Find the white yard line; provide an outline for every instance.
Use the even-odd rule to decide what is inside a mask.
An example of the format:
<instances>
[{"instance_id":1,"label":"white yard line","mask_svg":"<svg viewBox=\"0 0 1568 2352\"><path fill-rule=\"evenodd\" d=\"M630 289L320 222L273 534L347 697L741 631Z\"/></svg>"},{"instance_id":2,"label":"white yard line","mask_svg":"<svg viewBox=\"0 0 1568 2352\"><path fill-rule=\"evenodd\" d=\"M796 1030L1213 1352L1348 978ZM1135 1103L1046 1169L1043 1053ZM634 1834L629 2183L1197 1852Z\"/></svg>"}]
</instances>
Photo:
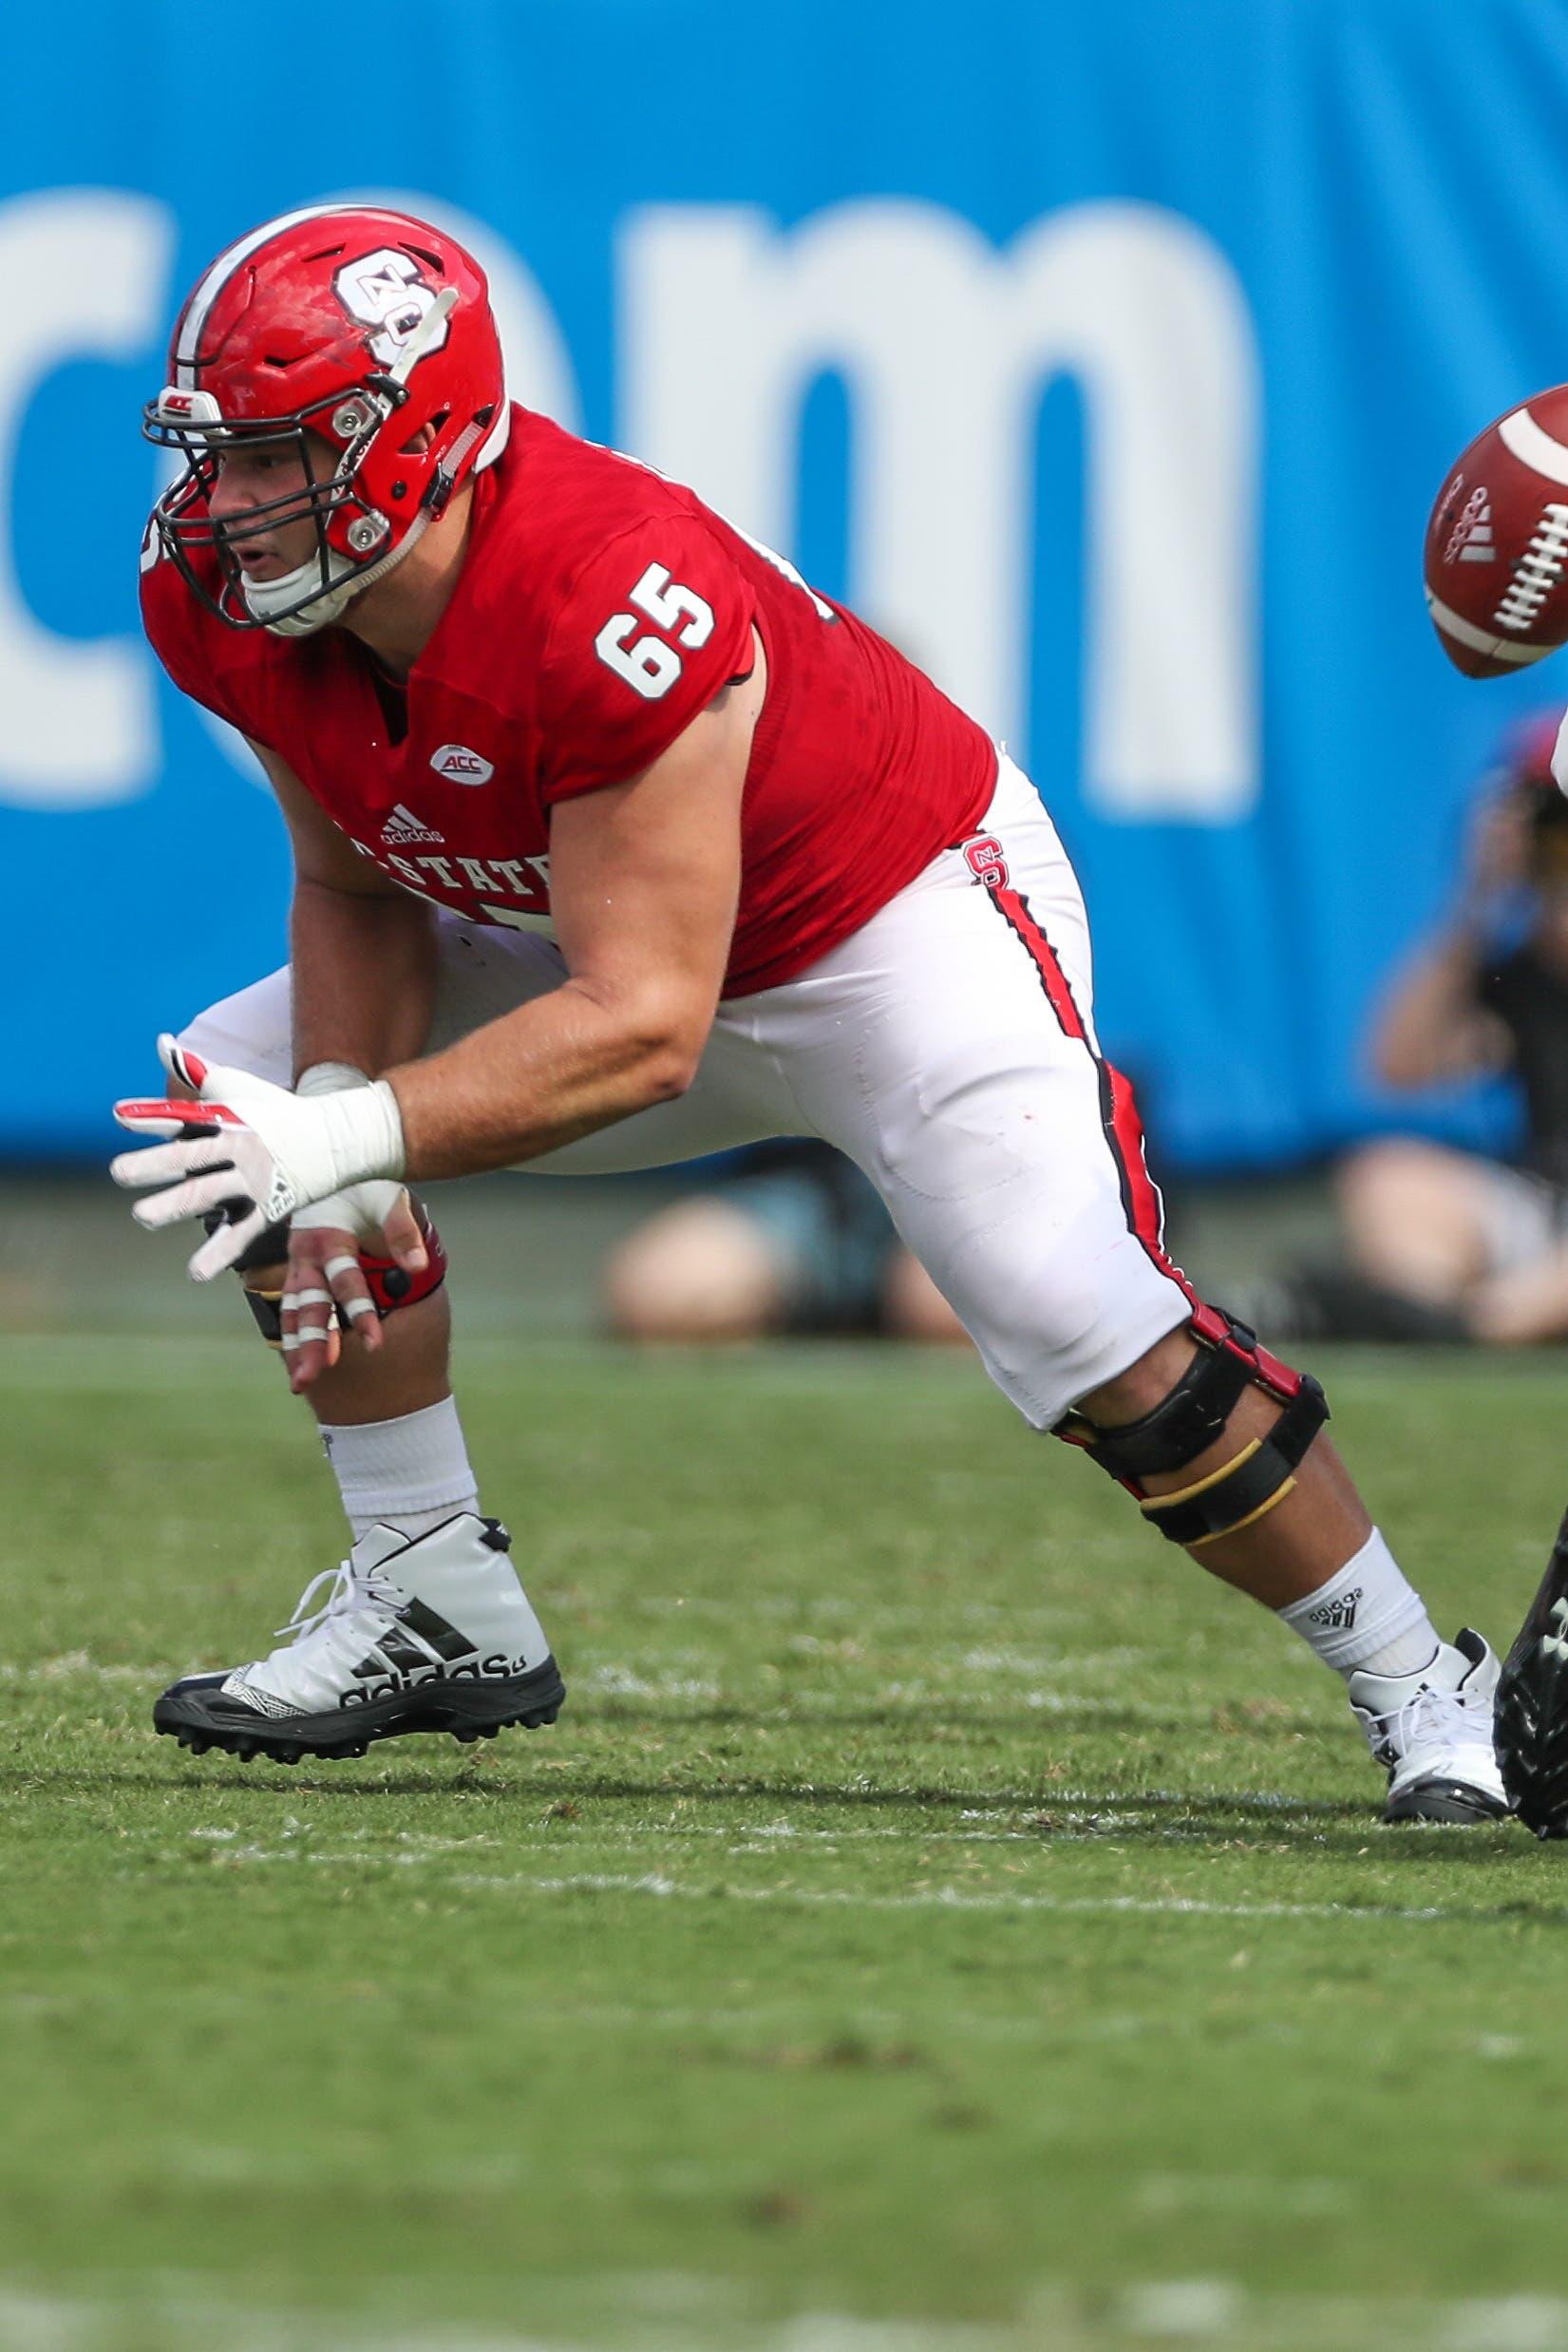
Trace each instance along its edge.
<instances>
[{"instance_id":1,"label":"white yard line","mask_svg":"<svg viewBox=\"0 0 1568 2352\"><path fill-rule=\"evenodd\" d=\"M1104 2317L1086 2315L1082 2297L1054 2286L1031 2295L1019 2320L991 2324L866 2319L811 2311L772 2324L746 2321L742 2299L723 2283L700 2278L602 2276L581 2283L581 2319L568 2338L500 2330L400 2324L321 2313L240 2309L220 2280L192 2276L161 2293L91 2297L0 2288L0 2341L9 2352L115 2352L157 2326L169 2341L210 2341L216 2324L228 2352L1111 2352L1111 2348L1202 2345L1209 2352L1364 2352L1369 2343L1422 2344L1426 2352L1568 2352L1568 2302L1559 2296L1407 2298L1348 2294L1255 2295L1233 2280L1199 2277L1130 2283L1114 2296ZM572 2279L553 2279L553 2301L574 2301Z\"/></svg>"},{"instance_id":2,"label":"white yard line","mask_svg":"<svg viewBox=\"0 0 1568 2352\"><path fill-rule=\"evenodd\" d=\"M1040 1848L1048 1838L1058 1843L1065 1833L1092 1829L1099 1838L1125 1827L1153 1825L1158 1815L1113 1807L1097 1810L1052 1810L1049 1833L1037 1826L1008 1830L925 1830L918 1827L773 1823L755 1828L709 1823L626 1824L579 1819L560 1833L562 1843L614 1847L673 1841L719 1840L729 1852L765 1853L784 1843L799 1843L805 1851L822 1851L849 1842L890 1842L922 1847L999 1844ZM423 1859L426 1854L478 1848L516 1853L524 1840L495 1836L438 1837L403 1830L392 1832L366 1830L352 1833L349 1843L361 1850L336 1857L344 1860L401 1862ZM237 1827L197 1827L185 1833L192 1839L216 1845L236 1842L242 1834ZM144 1840L166 1838L166 1829L142 1831Z\"/></svg>"},{"instance_id":3,"label":"white yard line","mask_svg":"<svg viewBox=\"0 0 1568 2352\"><path fill-rule=\"evenodd\" d=\"M769 2326L717 2316L730 2299L705 2280L647 2282L647 2301L638 2296L639 2280L628 2279L622 2304L612 2282L595 2281L583 2296L587 2308L607 2313L605 2332L563 2338L436 2326L408 2328L316 2314L240 2311L221 2294L192 2287L188 2298L128 2299L120 2309L103 2301L0 2290L0 2339L8 2352L111 2352L148 2321L167 2327L171 2340L211 2341L215 2320L227 2352L591 2352L610 2343L624 2343L639 2352L696 2352L708 2345L718 2352L1022 2352L1022 2340L1013 2330L808 2314ZM671 2299L688 2306L671 2313Z\"/></svg>"},{"instance_id":4,"label":"white yard line","mask_svg":"<svg viewBox=\"0 0 1568 2352\"><path fill-rule=\"evenodd\" d=\"M147 2321L168 2328L170 2341L211 2342L215 2324L226 2352L580 2352L582 2348L513 2334L372 2329L318 2316L244 2313L224 2296L149 2302L134 2295L120 2306L71 2298L0 2292L0 2338L9 2352L114 2352L121 2343L148 2341L141 2324Z\"/></svg>"},{"instance_id":5,"label":"white yard line","mask_svg":"<svg viewBox=\"0 0 1568 2352\"><path fill-rule=\"evenodd\" d=\"M519 1872L456 1871L443 1874L442 1885L465 1891L512 1893L527 1897L614 1894L700 1902L719 1901L883 1912L924 1911L1030 1914L1068 1917L1185 1917L1245 1921L1309 1919L1384 1924L1478 1923L1474 1910L1439 1906L1417 1906L1332 1903L1226 1902L1178 1896L1069 1896L1001 1891L974 1891L949 1886L887 1895L846 1888L807 1888L791 1886L685 1885L659 1872L626 1873L585 1871L548 1876ZM359 1868L383 1861L400 1867L425 1867L440 1857L417 1851L379 1854L362 1849L318 1849L303 1842L288 1846L227 1845L217 1849L226 1862L240 1864L297 1864L325 1868ZM1568 1924L1568 1906L1531 1913L1535 1924Z\"/></svg>"},{"instance_id":6,"label":"white yard line","mask_svg":"<svg viewBox=\"0 0 1568 2352\"><path fill-rule=\"evenodd\" d=\"M601 1873L580 1873L552 1878L456 1872L447 1883L467 1888L512 1889L528 1894L624 1893L699 1901L721 1900L882 1911L1013 1912L1068 1916L1188 1916L1243 1920L1305 1919L1428 1923L1448 1920L1471 1922L1472 1913L1437 1906L1363 1906L1339 1904L1223 1903L1182 1897L1072 1897L998 1892L976 1893L951 1887L883 1895L849 1889L806 1889L788 1887L752 1887L727 1885L721 1888L685 1887L655 1872L633 1876Z\"/></svg>"}]
</instances>

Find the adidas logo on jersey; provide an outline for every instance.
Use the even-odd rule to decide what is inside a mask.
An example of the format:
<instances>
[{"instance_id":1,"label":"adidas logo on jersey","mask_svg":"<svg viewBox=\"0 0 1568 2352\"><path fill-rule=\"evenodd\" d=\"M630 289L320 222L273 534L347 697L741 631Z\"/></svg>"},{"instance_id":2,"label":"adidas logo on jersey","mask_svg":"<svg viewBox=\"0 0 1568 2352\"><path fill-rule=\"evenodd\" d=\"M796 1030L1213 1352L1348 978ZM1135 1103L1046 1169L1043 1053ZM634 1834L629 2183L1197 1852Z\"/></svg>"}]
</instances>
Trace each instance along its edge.
<instances>
[{"instance_id":1,"label":"adidas logo on jersey","mask_svg":"<svg viewBox=\"0 0 1568 2352\"><path fill-rule=\"evenodd\" d=\"M434 771L447 781L473 787L482 786L495 773L493 764L466 747L456 744L444 744L432 754L429 764Z\"/></svg>"},{"instance_id":2,"label":"adidas logo on jersey","mask_svg":"<svg viewBox=\"0 0 1568 2352\"><path fill-rule=\"evenodd\" d=\"M418 843L444 844L444 834L426 824L400 803L382 827L381 839L384 845L406 845Z\"/></svg>"}]
</instances>

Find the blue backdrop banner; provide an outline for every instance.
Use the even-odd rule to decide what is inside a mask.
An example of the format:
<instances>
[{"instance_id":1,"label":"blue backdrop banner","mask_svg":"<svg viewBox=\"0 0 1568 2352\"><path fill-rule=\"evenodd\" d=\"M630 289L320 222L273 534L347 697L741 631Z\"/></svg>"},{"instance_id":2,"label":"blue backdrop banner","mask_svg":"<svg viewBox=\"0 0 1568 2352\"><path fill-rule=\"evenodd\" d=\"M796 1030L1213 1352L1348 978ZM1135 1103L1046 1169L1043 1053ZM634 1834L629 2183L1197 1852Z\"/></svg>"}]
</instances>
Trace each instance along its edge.
<instances>
[{"instance_id":1,"label":"blue backdrop banner","mask_svg":"<svg viewBox=\"0 0 1568 2352\"><path fill-rule=\"evenodd\" d=\"M1106 0L1105 5L793 0L787 18L696 0L669 16L619 0L380 0L369 40L262 41L166 5L82 0L68 23L26 10L7 33L9 87L69 100L11 109L0 180L0 833L6 989L30 1046L0 1112L0 1152L61 1155L106 1147L108 1099L149 1083L152 1035L281 960L288 870L280 827L244 753L164 683L136 627L136 551L160 463L137 434L179 296L217 248L269 214L349 191L395 200L465 231L492 272L517 395L675 474L900 641L1028 764L1080 862L1097 931L1103 1037L1144 1086L1163 1153L1185 1166L1268 1165L1325 1148L1388 1115L1358 1069L1359 1034L1377 988L1448 891L1469 791L1501 729L1553 692L1552 675L1477 688L1448 673L1421 607L1421 528L1445 465L1488 416L1567 373L1568 9L1563 0Z\"/></svg>"}]
</instances>

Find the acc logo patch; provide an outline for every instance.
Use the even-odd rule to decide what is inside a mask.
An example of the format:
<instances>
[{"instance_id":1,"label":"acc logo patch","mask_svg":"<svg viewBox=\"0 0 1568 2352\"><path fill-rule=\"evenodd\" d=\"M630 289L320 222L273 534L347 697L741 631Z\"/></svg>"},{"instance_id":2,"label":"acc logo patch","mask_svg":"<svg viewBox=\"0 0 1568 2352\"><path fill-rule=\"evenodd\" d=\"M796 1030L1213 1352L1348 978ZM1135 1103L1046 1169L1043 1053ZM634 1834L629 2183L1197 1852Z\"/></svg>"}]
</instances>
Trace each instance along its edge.
<instances>
[{"instance_id":1,"label":"acc logo patch","mask_svg":"<svg viewBox=\"0 0 1568 2352\"><path fill-rule=\"evenodd\" d=\"M436 301L435 292L420 275L418 265L409 255L392 248L383 248L344 264L333 276L333 292L351 318L377 331L368 338L371 352L386 368L394 365ZM441 350L447 338L449 322L444 317L426 351Z\"/></svg>"},{"instance_id":2,"label":"acc logo patch","mask_svg":"<svg viewBox=\"0 0 1568 2352\"><path fill-rule=\"evenodd\" d=\"M447 781L476 787L485 784L494 774L494 765L466 747L456 744L444 744L431 755L429 765L434 771Z\"/></svg>"}]
</instances>

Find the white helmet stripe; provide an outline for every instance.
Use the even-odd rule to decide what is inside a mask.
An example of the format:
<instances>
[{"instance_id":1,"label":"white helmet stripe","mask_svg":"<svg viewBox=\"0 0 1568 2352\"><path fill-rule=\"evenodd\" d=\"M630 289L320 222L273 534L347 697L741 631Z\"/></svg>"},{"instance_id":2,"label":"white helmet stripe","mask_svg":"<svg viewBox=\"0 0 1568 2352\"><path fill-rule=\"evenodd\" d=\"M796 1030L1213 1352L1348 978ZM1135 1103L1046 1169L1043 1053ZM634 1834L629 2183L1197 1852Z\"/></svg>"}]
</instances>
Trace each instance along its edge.
<instances>
[{"instance_id":1,"label":"white helmet stripe","mask_svg":"<svg viewBox=\"0 0 1568 2352\"><path fill-rule=\"evenodd\" d=\"M238 239L217 257L195 290L180 322L175 356L177 387L187 389L195 388L195 368L204 328L212 306L234 271L274 236L312 218L344 212L342 202L313 205L275 218Z\"/></svg>"}]
</instances>

